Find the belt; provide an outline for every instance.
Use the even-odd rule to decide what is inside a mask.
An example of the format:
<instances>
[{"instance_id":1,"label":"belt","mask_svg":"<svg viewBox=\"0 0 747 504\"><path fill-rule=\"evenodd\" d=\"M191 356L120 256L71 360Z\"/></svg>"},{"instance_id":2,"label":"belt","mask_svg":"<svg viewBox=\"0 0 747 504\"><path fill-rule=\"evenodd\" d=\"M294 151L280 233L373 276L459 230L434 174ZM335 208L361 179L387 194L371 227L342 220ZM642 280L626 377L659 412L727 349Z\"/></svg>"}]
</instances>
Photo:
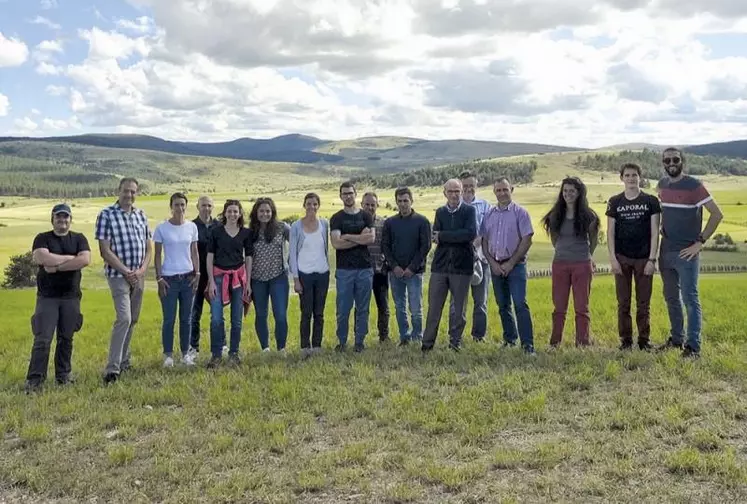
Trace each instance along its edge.
<instances>
[{"instance_id":1,"label":"belt","mask_svg":"<svg viewBox=\"0 0 747 504\"><path fill-rule=\"evenodd\" d=\"M167 279L176 279L176 280L192 278L195 274L195 273L196 272L192 271L188 273L187 273L172 275L162 275L162 278Z\"/></svg>"}]
</instances>

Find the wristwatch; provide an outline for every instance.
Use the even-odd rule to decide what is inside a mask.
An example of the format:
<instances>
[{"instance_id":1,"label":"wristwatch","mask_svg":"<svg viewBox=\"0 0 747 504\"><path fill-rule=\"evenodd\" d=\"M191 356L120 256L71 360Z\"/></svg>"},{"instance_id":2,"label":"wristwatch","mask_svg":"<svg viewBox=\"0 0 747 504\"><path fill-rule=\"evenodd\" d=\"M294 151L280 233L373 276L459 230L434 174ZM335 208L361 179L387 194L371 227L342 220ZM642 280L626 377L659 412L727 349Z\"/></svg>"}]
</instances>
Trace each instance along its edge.
<instances>
[{"instance_id":1,"label":"wristwatch","mask_svg":"<svg viewBox=\"0 0 747 504\"><path fill-rule=\"evenodd\" d=\"M706 242L706 239L701 235L703 234L699 234L696 240L697 241L703 244L707 243Z\"/></svg>"},{"instance_id":2,"label":"wristwatch","mask_svg":"<svg viewBox=\"0 0 747 504\"><path fill-rule=\"evenodd\" d=\"M648 262L650 262L654 264L656 264L657 260L656 258L650 258L649 257Z\"/></svg>"}]
</instances>

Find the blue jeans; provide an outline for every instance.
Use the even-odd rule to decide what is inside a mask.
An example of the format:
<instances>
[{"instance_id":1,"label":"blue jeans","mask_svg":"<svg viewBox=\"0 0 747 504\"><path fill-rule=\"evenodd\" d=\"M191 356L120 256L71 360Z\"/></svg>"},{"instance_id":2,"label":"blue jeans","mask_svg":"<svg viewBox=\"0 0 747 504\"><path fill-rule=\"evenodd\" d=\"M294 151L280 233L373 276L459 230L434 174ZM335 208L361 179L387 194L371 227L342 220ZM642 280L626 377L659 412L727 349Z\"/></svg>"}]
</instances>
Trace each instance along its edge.
<instances>
[{"instance_id":1,"label":"blue jeans","mask_svg":"<svg viewBox=\"0 0 747 504\"><path fill-rule=\"evenodd\" d=\"M699 257L689 261L679 258L679 251L662 253L660 259L660 269L663 285L663 290L668 310L671 327L671 338L673 343L681 345L685 336L683 310L683 301L687 314L687 338L685 344L694 351L700 351L701 338L702 314L698 291Z\"/></svg>"},{"instance_id":2,"label":"blue jeans","mask_svg":"<svg viewBox=\"0 0 747 504\"><path fill-rule=\"evenodd\" d=\"M503 329L503 338L506 343L515 344L518 336L523 348L533 348L533 328L530 309L526 299L527 293L527 272L525 264L517 264L506 277L492 275L493 288ZM512 307L512 300L515 307L516 317L515 321Z\"/></svg>"},{"instance_id":3,"label":"blue jeans","mask_svg":"<svg viewBox=\"0 0 747 504\"><path fill-rule=\"evenodd\" d=\"M400 341L404 342L412 340L417 341L422 340L423 323L422 306L422 296L423 274L414 275L409 278L402 277L398 279L393 273L389 273L389 280L395 307L396 317L399 330ZM412 327L412 332L410 332L407 315L407 304L410 310Z\"/></svg>"},{"instance_id":4,"label":"blue jeans","mask_svg":"<svg viewBox=\"0 0 747 504\"><path fill-rule=\"evenodd\" d=\"M348 337L349 323L349 315L355 303L355 314L354 329L356 345L363 345L368 330L370 301L373 287L373 268L366 269L337 269L335 274L337 295L336 299L337 337L340 344L345 345Z\"/></svg>"},{"instance_id":5,"label":"blue jeans","mask_svg":"<svg viewBox=\"0 0 747 504\"><path fill-rule=\"evenodd\" d=\"M488 263L482 263L484 273L481 283L477 285L469 285L473 300L473 310L471 334L474 340L483 340L487 331L487 306L490 275L489 276L490 268ZM454 298L452 296L449 307L449 317L453 320L456 318Z\"/></svg>"},{"instance_id":6,"label":"blue jeans","mask_svg":"<svg viewBox=\"0 0 747 504\"><path fill-rule=\"evenodd\" d=\"M275 321L275 337L278 350L285 349L288 332L287 312L289 300L289 281L287 273L283 272L281 275L268 281L251 280L251 285L255 310L255 329L262 349L269 348L269 338L268 315L270 299L272 303L273 316Z\"/></svg>"},{"instance_id":7,"label":"blue jeans","mask_svg":"<svg viewBox=\"0 0 747 504\"><path fill-rule=\"evenodd\" d=\"M182 355L186 355L189 351L190 343L191 313L194 293L191 284L191 277L180 275L176 276L164 276L163 278L169 285L165 296L161 298L163 318L162 327L162 342L164 354L171 356L173 352L175 322L178 305L179 319L179 342Z\"/></svg>"},{"instance_id":8,"label":"blue jeans","mask_svg":"<svg viewBox=\"0 0 747 504\"><path fill-rule=\"evenodd\" d=\"M211 353L213 357L221 357L223 346L226 340L224 314L224 310L221 293L223 276L215 276L216 292L216 296L211 302L211 329L210 334L211 338ZM243 291L241 287L230 289L230 305L231 321L229 354L233 355L238 354L240 344L242 327L243 307Z\"/></svg>"}]
</instances>

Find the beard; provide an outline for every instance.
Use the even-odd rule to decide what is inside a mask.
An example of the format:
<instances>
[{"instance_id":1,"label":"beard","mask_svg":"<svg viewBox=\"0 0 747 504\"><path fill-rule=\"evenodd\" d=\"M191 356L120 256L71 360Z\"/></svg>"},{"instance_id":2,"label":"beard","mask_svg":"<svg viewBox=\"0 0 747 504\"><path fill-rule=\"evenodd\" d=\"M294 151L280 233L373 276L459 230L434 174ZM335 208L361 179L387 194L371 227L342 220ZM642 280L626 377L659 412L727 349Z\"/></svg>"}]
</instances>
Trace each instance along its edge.
<instances>
[{"instance_id":1,"label":"beard","mask_svg":"<svg viewBox=\"0 0 747 504\"><path fill-rule=\"evenodd\" d=\"M671 165L665 168L665 170L669 176L673 177L674 178L678 177L682 172L683 170L683 166L681 163L676 165Z\"/></svg>"}]
</instances>

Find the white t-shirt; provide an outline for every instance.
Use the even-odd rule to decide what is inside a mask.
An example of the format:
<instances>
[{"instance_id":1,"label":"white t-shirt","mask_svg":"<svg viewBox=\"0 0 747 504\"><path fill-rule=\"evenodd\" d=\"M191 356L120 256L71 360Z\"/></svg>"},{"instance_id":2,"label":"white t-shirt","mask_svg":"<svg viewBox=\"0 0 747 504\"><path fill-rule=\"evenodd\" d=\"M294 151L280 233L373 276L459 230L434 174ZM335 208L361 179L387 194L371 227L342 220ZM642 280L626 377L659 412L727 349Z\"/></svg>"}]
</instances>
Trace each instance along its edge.
<instances>
[{"instance_id":1,"label":"white t-shirt","mask_svg":"<svg viewBox=\"0 0 747 504\"><path fill-rule=\"evenodd\" d=\"M322 234L322 227L320 223L316 232L308 233L304 232L304 241L298 255L298 271L307 274L316 273L324 273L330 270L327 257L325 253L325 247L324 238Z\"/></svg>"},{"instance_id":2,"label":"white t-shirt","mask_svg":"<svg viewBox=\"0 0 747 504\"><path fill-rule=\"evenodd\" d=\"M191 221L186 221L181 225L175 225L166 220L158 225L155 230L153 237L154 241L162 244L164 257L161 270L161 276L168 276L189 273L195 269L192 264L191 251L191 244L198 241L198 230L196 225Z\"/></svg>"}]
</instances>

